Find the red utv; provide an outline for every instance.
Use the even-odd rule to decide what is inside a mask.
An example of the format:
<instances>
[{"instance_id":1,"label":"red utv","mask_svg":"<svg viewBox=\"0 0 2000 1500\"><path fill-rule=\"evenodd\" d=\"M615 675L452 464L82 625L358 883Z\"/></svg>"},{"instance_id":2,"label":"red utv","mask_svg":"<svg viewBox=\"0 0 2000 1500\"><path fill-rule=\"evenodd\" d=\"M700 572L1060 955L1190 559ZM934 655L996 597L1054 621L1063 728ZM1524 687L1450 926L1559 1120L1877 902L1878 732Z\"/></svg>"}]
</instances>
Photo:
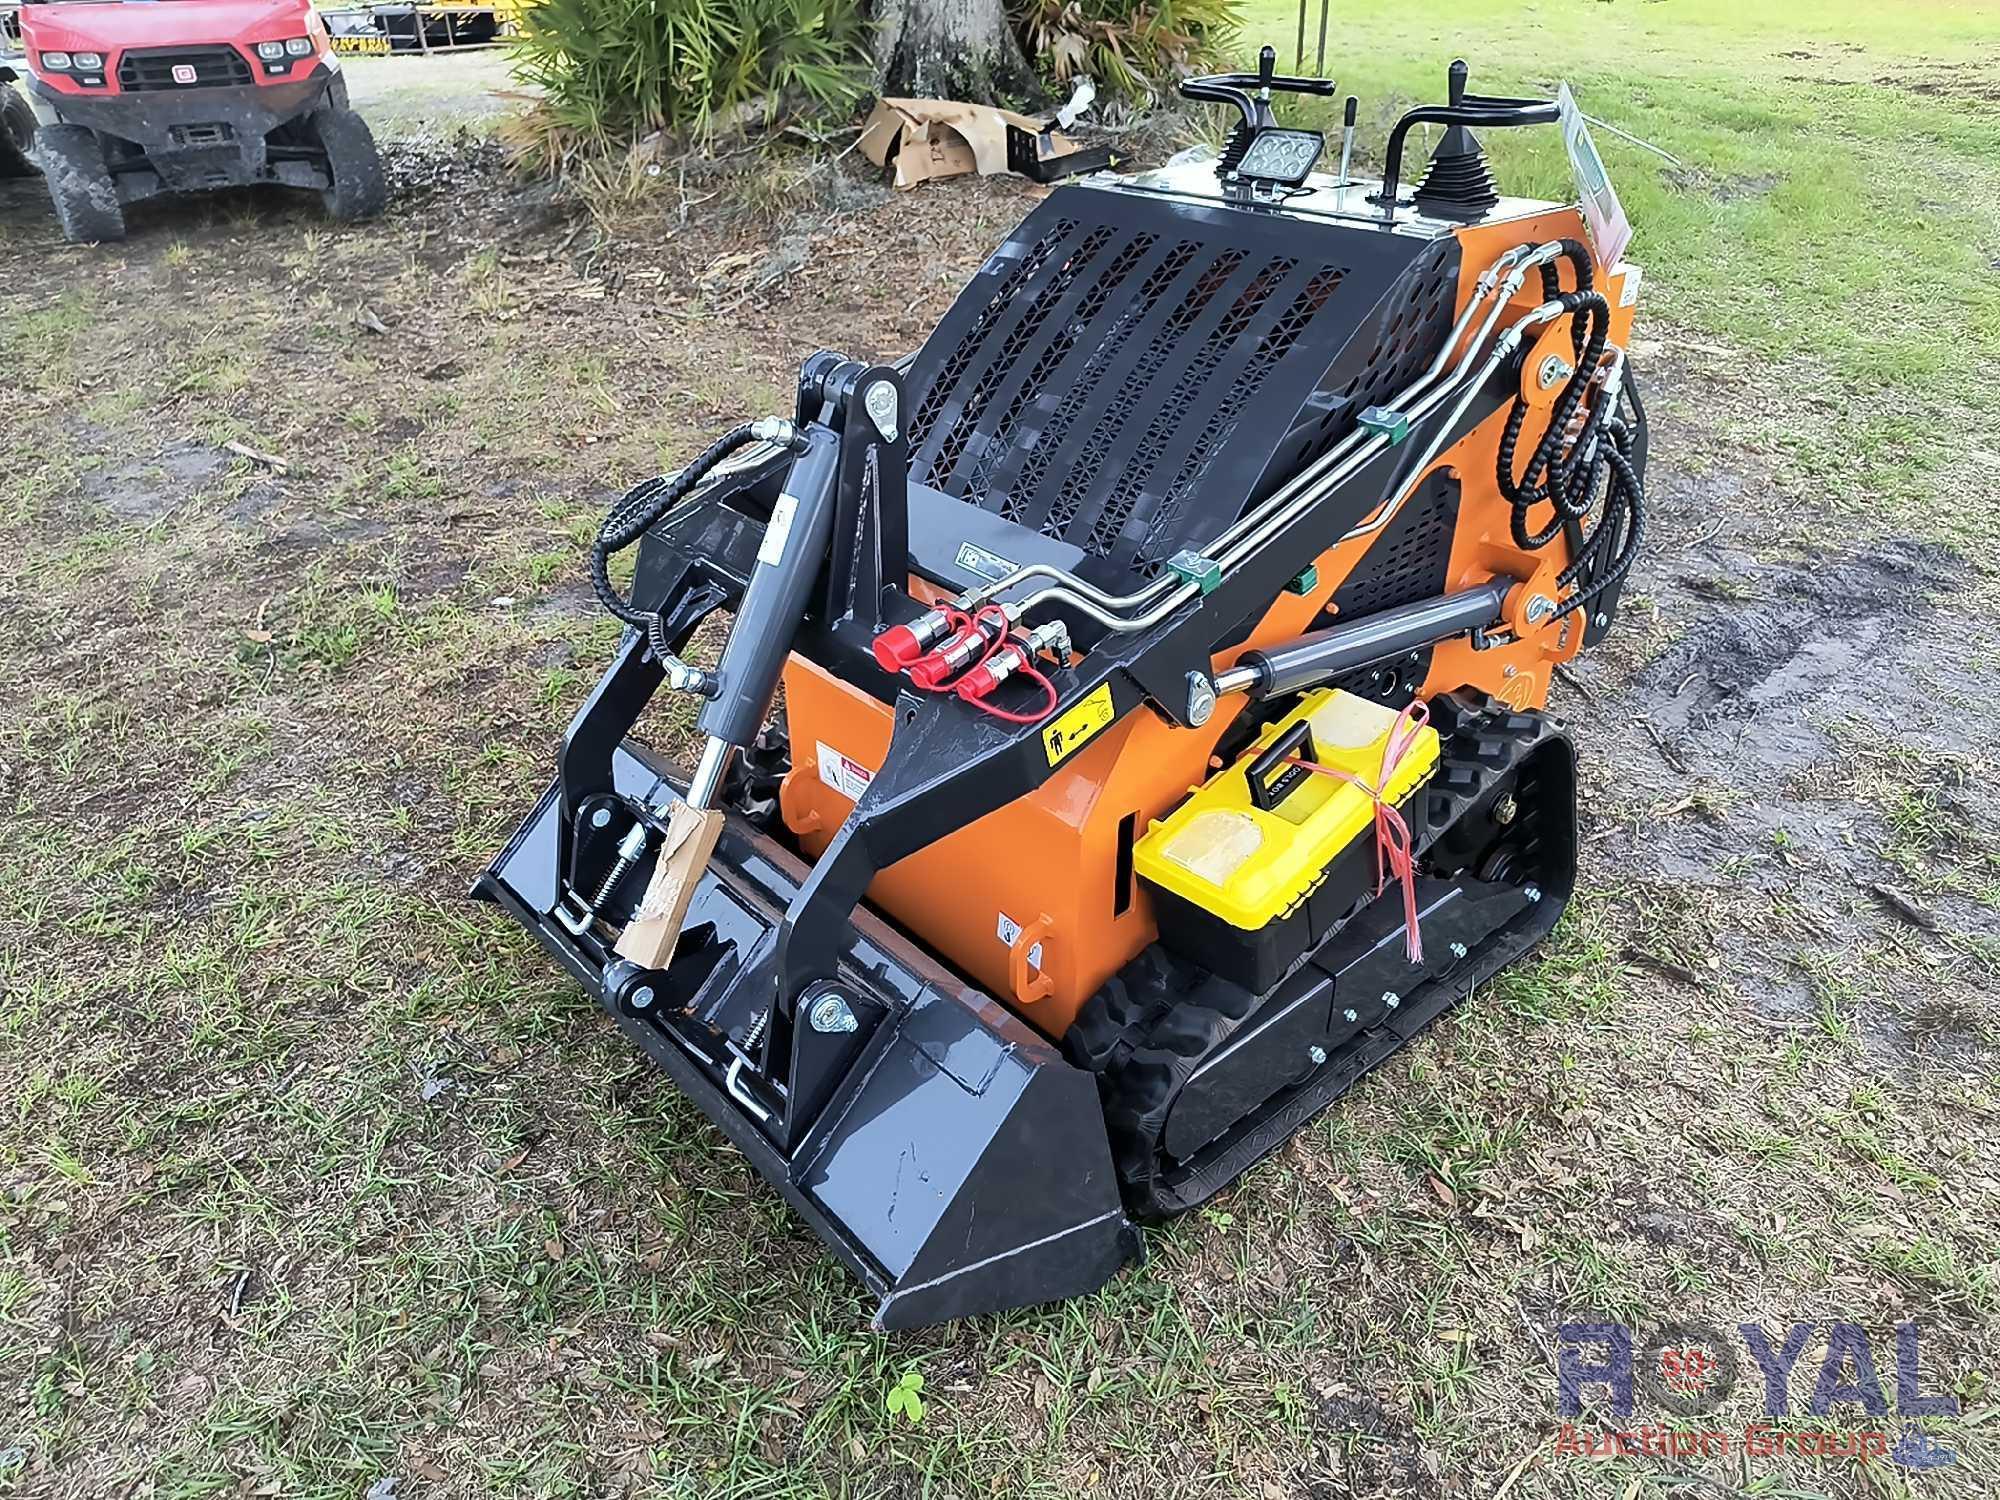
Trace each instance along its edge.
<instances>
[{"instance_id":1,"label":"red utv","mask_svg":"<svg viewBox=\"0 0 2000 1500\"><path fill-rule=\"evenodd\" d=\"M346 86L324 24L306 0L28 0L19 15L32 89L55 118L39 131L38 152L63 232L70 241L113 241L125 236L123 204L158 194L267 183L319 191L328 213L338 220L362 219L381 210L387 195L381 164L369 127L349 108Z\"/></svg>"}]
</instances>

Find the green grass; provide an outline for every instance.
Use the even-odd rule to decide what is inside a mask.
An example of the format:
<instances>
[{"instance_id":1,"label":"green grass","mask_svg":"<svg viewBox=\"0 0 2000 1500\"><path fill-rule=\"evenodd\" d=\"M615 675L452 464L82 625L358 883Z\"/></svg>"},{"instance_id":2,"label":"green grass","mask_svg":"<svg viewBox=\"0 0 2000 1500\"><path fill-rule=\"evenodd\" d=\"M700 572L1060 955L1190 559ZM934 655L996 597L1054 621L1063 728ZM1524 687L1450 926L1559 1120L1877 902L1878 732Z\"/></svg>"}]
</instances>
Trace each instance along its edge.
<instances>
[{"instance_id":1,"label":"green grass","mask_svg":"<svg viewBox=\"0 0 2000 1500\"><path fill-rule=\"evenodd\" d=\"M1984 1495L1992 1489L2000 1093L1990 667L1934 708L1959 734L1868 717L1884 665L1864 659L1831 755L1777 790L1727 769L1637 787L1601 741L1585 739L1585 881L1553 942L1494 982L1207 1210L1150 1234L1150 1259L1090 1299L906 1336L868 1332L869 1299L695 1110L509 922L461 894L545 784L552 749L616 635L588 603L579 563L604 497L743 414L783 409L800 354L860 338L894 351L916 336L899 276L921 259L927 292L968 275L1028 201L1017 183L946 184L833 223L814 276L748 315L697 288L741 243L710 225L600 251L627 291L579 299L562 233L464 195L351 230L278 206L163 220L113 257L56 249L32 214L0 218L1 346L18 402L0 436L0 616L9 640L0 755L0 1494L340 1497L395 1477L400 1497L1303 1497L1489 1494L1580 1497ZM1607 4L1341 10L1339 74L1367 97L1371 141L1462 52L1488 91L1574 81L1587 107L1678 152L1698 179L1602 138L1634 216L1658 365L1691 339L1749 386L1662 381L1656 474L1743 482L1700 503L1779 559L1837 562L1886 531L1957 517L1976 567L1997 556L1958 450L1992 440L1993 365L1994 109L1916 88L1980 53L1993 10L1815 8L1811 17L1617 0ZM1556 1461L1550 1330L1576 1311L1636 1320L1924 1319L1929 1382L1967 1397L1958 1468L1914 1480L1801 1458L1737 1468ZM1685 539L1647 564L1586 712L1647 711L1626 678L1686 622L1651 618L1644 593L1688 563ZM242 464L178 480L162 448L233 437L292 463L282 480ZM1547 142L1492 138L1512 186L1559 193L1564 171ZM1949 598L1965 657L1996 635L1990 598ZM1931 932L1885 910L1871 880L1939 915ZM1758 610L1769 588L1725 575L1717 607ZM907 1372L923 1376L921 1424L887 1406ZM130 518L107 502L107 477L160 503ZM393 334L355 331L359 287ZM1672 877L1628 852L1658 845L1679 860ZM663 712L648 730L671 746L687 726Z\"/></svg>"},{"instance_id":2,"label":"green grass","mask_svg":"<svg viewBox=\"0 0 2000 1500\"><path fill-rule=\"evenodd\" d=\"M1378 165L1388 126L1408 104L1442 100L1446 64L1466 57L1475 92L1546 94L1566 78L1586 111L1677 156L1680 169L1604 131L1594 134L1636 232L1628 257L1650 272L1641 307L1759 354L1823 363L1866 396L1865 420L1895 420L1905 399L1952 400L1988 423L1999 409L1991 373L2000 349L2000 106L1990 95L1991 60L2000 44L2000 15L1984 3L1757 5L1695 0L1546 0L1521 6L1490 0L1426 5L1336 5L1326 72L1363 101L1357 158ZM1553 130L1483 133L1504 188L1527 196L1570 197L1568 164ZM1296 8L1263 0L1252 6L1246 40L1276 45L1285 66L1294 59ZM1925 425L1923 440L1956 444L1980 434ZM1338 132L1338 106L1323 107L1320 122ZM1409 170L1421 170L1420 130Z\"/></svg>"}]
</instances>

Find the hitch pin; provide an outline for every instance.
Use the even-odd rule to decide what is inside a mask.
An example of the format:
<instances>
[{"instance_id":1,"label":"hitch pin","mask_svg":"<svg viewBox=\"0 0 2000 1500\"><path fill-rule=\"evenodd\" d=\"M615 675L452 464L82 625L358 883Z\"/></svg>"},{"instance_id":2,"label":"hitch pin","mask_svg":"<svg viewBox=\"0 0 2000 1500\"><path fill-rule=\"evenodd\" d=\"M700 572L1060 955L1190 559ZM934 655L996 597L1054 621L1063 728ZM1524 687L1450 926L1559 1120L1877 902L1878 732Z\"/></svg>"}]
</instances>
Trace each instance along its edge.
<instances>
[{"instance_id":1,"label":"hitch pin","mask_svg":"<svg viewBox=\"0 0 2000 1500\"><path fill-rule=\"evenodd\" d=\"M554 913L558 921L574 935L581 936L597 919L599 911L645 851L647 844L646 829L642 823L635 822L618 846L617 858L601 883L593 900L586 904L578 902L573 892L567 894Z\"/></svg>"},{"instance_id":2,"label":"hitch pin","mask_svg":"<svg viewBox=\"0 0 2000 1500\"><path fill-rule=\"evenodd\" d=\"M732 1061L725 1075L725 1088L728 1094L740 1104L761 1124L770 1120L770 1110L759 1102L742 1081L741 1076L745 1068L753 1065L747 1054L757 1046L770 1019L771 1011L767 1008L757 1018L747 1033L741 1046L732 1041L725 1041L732 1056Z\"/></svg>"}]
</instances>

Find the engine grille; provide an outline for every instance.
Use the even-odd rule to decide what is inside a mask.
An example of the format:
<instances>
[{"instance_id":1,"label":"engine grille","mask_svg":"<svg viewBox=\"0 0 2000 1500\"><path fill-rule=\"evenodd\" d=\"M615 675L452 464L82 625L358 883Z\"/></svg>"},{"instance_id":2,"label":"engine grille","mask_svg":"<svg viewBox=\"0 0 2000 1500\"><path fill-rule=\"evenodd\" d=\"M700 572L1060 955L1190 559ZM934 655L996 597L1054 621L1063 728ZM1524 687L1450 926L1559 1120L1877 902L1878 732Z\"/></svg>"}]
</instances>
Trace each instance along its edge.
<instances>
[{"instance_id":1,"label":"engine grille","mask_svg":"<svg viewBox=\"0 0 2000 1500\"><path fill-rule=\"evenodd\" d=\"M1362 330L1331 374L1328 385L1334 398L1314 429L1303 463L1320 457L1351 432L1358 412L1383 402L1408 386L1432 363L1456 312L1458 258L1439 249L1415 263L1386 302L1375 330Z\"/></svg>"},{"instance_id":2,"label":"engine grille","mask_svg":"<svg viewBox=\"0 0 2000 1500\"><path fill-rule=\"evenodd\" d=\"M1389 291L1405 302L1413 260L1440 268L1438 302L1449 316L1457 259L1421 241L1090 188L1068 188L1051 195L994 255L920 351L911 375L911 478L1107 561L1115 573L1152 577L1175 551L1213 535L1295 466L1303 453L1349 429L1370 370L1390 381L1410 360L1427 363L1443 330L1432 328L1431 304L1377 308Z\"/></svg>"},{"instance_id":3,"label":"engine grille","mask_svg":"<svg viewBox=\"0 0 2000 1500\"><path fill-rule=\"evenodd\" d=\"M227 45L126 50L119 58L118 79L122 91L135 92L251 84L253 75L245 57ZM176 67L194 69L193 82L178 81L173 74Z\"/></svg>"},{"instance_id":4,"label":"engine grille","mask_svg":"<svg viewBox=\"0 0 2000 1500\"><path fill-rule=\"evenodd\" d=\"M1412 494L1355 565L1329 602L1330 609L1318 624L1331 625L1436 596L1444 591L1459 505L1459 485L1440 474L1433 474L1423 489Z\"/></svg>"}]
</instances>

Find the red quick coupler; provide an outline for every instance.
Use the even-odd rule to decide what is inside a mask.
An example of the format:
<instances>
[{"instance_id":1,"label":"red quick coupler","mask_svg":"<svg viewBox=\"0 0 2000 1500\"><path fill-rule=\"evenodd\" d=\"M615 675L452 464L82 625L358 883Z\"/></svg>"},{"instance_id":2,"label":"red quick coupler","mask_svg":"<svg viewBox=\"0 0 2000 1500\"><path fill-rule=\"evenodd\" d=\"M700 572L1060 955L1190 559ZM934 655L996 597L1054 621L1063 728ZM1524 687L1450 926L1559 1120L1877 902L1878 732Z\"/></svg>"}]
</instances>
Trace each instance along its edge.
<instances>
[{"instance_id":1,"label":"red quick coupler","mask_svg":"<svg viewBox=\"0 0 2000 1500\"><path fill-rule=\"evenodd\" d=\"M995 639L1008 628L1007 623L990 615L959 630L932 651L908 667L910 678L921 688L936 689L986 650Z\"/></svg>"},{"instance_id":2,"label":"red quick coupler","mask_svg":"<svg viewBox=\"0 0 2000 1500\"><path fill-rule=\"evenodd\" d=\"M1010 643L996 652L983 663L971 669L955 686L956 695L965 699L983 699L1028 662L1028 655L1019 643Z\"/></svg>"},{"instance_id":3,"label":"red quick coupler","mask_svg":"<svg viewBox=\"0 0 2000 1500\"><path fill-rule=\"evenodd\" d=\"M954 687L955 694L966 700L985 699L1003 682L1029 664L1037 651L1048 650L1064 653L1067 649L1067 630L1058 622L1052 622L1030 631L1025 641L1017 637L967 673Z\"/></svg>"},{"instance_id":4,"label":"red quick coupler","mask_svg":"<svg viewBox=\"0 0 2000 1500\"><path fill-rule=\"evenodd\" d=\"M944 610L932 609L908 624L890 626L875 637L871 647L875 658L884 671L894 674L899 673L917 661L931 644L944 634L949 627L949 618Z\"/></svg>"}]
</instances>

